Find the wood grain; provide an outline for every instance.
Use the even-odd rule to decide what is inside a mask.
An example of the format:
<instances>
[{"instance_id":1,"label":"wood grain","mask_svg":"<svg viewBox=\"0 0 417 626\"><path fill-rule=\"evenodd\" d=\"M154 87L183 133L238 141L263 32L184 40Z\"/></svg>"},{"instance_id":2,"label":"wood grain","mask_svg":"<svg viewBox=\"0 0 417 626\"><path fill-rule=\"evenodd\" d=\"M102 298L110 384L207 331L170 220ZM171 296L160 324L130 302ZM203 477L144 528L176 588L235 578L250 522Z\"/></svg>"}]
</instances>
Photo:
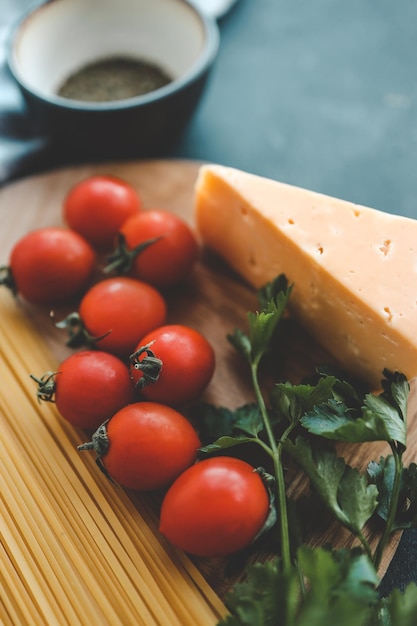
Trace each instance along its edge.
<instances>
[{"instance_id":1,"label":"wood grain","mask_svg":"<svg viewBox=\"0 0 417 626\"><path fill-rule=\"evenodd\" d=\"M73 167L36 176L14 183L0 191L0 264L7 264L9 253L14 243L26 232L37 227L62 224L62 208L64 197L72 185L91 174L106 173L119 176L132 184L138 191L146 208L164 208L179 214L192 224L193 220L193 188L200 163L184 161L142 161ZM215 349L217 362L215 376L205 395L206 401L233 408L253 399L247 371L225 338L235 327L246 328L246 311L256 309L256 297L252 290L218 259L204 250L195 271L185 285L167 295L170 321L178 321L195 327L204 333ZM282 356L273 373L273 377L299 382L304 375L312 373L315 365L331 361L330 357L296 324L291 324L282 347ZM52 324L46 311L23 304L36 332L41 333L55 358L59 360L69 354L63 335ZM225 576L225 560L206 561L195 559L197 565L221 597L239 575ZM363 468L370 460L388 452L383 443L364 446L340 446L340 452L353 464ZM339 546L351 545L350 536L339 525L333 524L327 528L311 530L310 541L313 545L329 542ZM417 432L415 414L416 398L413 390L410 412L410 428L407 460L415 456L417 448ZM296 472L290 475L288 487L291 496L298 497L307 490L305 477ZM391 542L382 564L380 574L384 573L398 542L398 537ZM150 498L148 504L157 516L157 499ZM144 496L132 494L133 503ZM371 536L376 529L369 529Z\"/></svg>"}]
</instances>

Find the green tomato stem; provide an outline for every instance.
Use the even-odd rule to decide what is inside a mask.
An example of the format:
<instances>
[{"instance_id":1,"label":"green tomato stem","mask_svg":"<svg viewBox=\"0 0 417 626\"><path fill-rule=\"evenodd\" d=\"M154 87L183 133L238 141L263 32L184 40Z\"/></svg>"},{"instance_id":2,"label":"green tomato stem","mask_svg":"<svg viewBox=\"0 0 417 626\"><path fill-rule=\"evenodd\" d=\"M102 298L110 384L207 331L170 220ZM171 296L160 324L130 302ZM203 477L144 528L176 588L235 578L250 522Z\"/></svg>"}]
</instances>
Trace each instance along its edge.
<instances>
[{"instance_id":1,"label":"green tomato stem","mask_svg":"<svg viewBox=\"0 0 417 626\"><path fill-rule=\"evenodd\" d=\"M158 241L162 237L156 237L140 243L135 248L128 248L124 234L119 232L118 235L118 243L114 251L107 257L108 263L103 269L104 274L110 274L114 273L119 274L127 274L131 269L136 258L148 247Z\"/></svg>"}]
</instances>

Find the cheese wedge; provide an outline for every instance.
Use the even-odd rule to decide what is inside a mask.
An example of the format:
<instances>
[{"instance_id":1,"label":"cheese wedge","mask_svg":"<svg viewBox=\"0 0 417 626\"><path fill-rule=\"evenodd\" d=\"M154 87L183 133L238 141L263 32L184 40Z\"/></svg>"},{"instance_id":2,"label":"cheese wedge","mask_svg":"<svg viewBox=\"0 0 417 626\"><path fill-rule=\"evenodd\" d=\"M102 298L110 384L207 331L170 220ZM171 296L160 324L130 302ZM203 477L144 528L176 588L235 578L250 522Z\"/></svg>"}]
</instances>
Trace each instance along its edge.
<instances>
[{"instance_id":1,"label":"cheese wedge","mask_svg":"<svg viewBox=\"0 0 417 626\"><path fill-rule=\"evenodd\" d=\"M253 287L258 288L283 272L294 286L290 301L290 309L298 320L335 358L345 370L364 379L375 389L380 388L383 368L402 372L410 379L417 375L417 220L393 215L226 167L215 165L203 165L200 170L195 190L195 223L204 244L220 255Z\"/></svg>"}]
</instances>

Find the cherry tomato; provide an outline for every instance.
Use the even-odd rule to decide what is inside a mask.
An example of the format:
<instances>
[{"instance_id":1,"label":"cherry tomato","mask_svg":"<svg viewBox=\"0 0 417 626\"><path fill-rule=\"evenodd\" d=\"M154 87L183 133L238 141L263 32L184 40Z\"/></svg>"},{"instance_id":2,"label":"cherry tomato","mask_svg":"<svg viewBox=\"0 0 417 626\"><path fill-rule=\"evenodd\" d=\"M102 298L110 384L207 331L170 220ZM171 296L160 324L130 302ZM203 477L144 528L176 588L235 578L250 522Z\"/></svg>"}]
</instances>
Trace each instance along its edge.
<instances>
[{"instance_id":1,"label":"cherry tomato","mask_svg":"<svg viewBox=\"0 0 417 626\"><path fill-rule=\"evenodd\" d=\"M63 213L66 223L85 238L96 249L100 251L111 251L115 244L116 235L123 222L130 217L138 213L142 208L141 200L135 189L128 183L114 176L96 175L81 181L72 188L64 200Z\"/></svg>"},{"instance_id":2,"label":"cherry tomato","mask_svg":"<svg viewBox=\"0 0 417 626\"><path fill-rule=\"evenodd\" d=\"M126 277L115 277L103 280L95 284L86 292L81 301L78 310L78 314L70 314L65 321L56 324L60 327L66 327L70 334L69 346L76 347L86 344L111 353L123 359L128 357L134 350L140 338L153 329L162 325L165 321L167 309L165 301L161 294L153 287L143 282Z\"/></svg>"},{"instance_id":3,"label":"cherry tomato","mask_svg":"<svg viewBox=\"0 0 417 626\"><path fill-rule=\"evenodd\" d=\"M120 235L122 236L121 247L112 254L107 271L114 269L120 273L125 273L161 288L166 288L178 283L187 277L198 257L199 247L195 234L187 223L176 215L166 211L154 209L145 211L126 220L120 228Z\"/></svg>"},{"instance_id":4,"label":"cherry tomato","mask_svg":"<svg viewBox=\"0 0 417 626\"><path fill-rule=\"evenodd\" d=\"M242 549L250 544L264 525L269 513L269 497L260 476L251 465L242 460L224 456L206 459L195 464L178 477L168 490L162 503L160 518L160 531L176 546L193 555L207 557L227 555Z\"/></svg>"},{"instance_id":5,"label":"cherry tomato","mask_svg":"<svg viewBox=\"0 0 417 626\"><path fill-rule=\"evenodd\" d=\"M197 433L182 414L171 408L158 403L138 402L123 408L93 434L92 441L79 447L82 450L93 448L97 452L99 464L108 476L123 487L140 491L150 491L167 487L188 467L194 463L200 443Z\"/></svg>"},{"instance_id":6,"label":"cherry tomato","mask_svg":"<svg viewBox=\"0 0 417 626\"><path fill-rule=\"evenodd\" d=\"M194 329L183 325L176 324L162 326L152 331L142 338L134 353L130 357L130 371L132 379L144 398L170 405L177 406L186 404L198 398L210 382L215 368L215 356L213 348L204 336Z\"/></svg>"},{"instance_id":7,"label":"cherry tomato","mask_svg":"<svg viewBox=\"0 0 417 626\"><path fill-rule=\"evenodd\" d=\"M89 430L96 430L104 421L108 419L119 410L134 401L134 390L127 366L120 359L106 352L91 350L86 350L72 354L59 365L57 372L47 373L38 380L38 398L47 401L55 401L58 410L62 417L74 425Z\"/></svg>"},{"instance_id":8,"label":"cherry tomato","mask_svg":"<svg viewBox=\"0 0 417 626\"><path fill-rule=\"evenodd\" d=\"M91 246L77 233L67 228L46 227L31 231L21 238L11 250L9 268L2 268L3 275L0 282L10 287L28 301L37 305L56 305L69 301L83 291L87 286L95 267L95 254Z\"/></svg>"}]
</instances>

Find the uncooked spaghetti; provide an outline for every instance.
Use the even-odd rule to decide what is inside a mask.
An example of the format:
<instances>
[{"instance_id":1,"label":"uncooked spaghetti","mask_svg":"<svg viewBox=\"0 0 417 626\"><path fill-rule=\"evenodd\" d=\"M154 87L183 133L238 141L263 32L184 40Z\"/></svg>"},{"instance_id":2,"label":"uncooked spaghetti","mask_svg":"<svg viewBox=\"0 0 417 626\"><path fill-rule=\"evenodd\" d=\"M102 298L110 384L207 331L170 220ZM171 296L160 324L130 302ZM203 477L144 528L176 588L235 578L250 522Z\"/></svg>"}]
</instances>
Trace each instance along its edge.
<instances>
[{"instance_id":1,"label":"uncooked spaghetti","mask_svg":"<svg viewBox=\"0 0 417 626\"><path fill-rule=\"evenodd\" d=\"M95 624L161 626L213 626L226 612L223 604L193 564L159 535L155 515L146 497L132 501L128 494L114 486L98 472L91 456L79 454L76 448L86 436L60 417L53 404L38 404L30 374L54 369L56 364L42 338L8 292L3 289L0 293L0 430L0 539L0 621L6 625L88 625Z\"/></svg>"}]
</instances>

